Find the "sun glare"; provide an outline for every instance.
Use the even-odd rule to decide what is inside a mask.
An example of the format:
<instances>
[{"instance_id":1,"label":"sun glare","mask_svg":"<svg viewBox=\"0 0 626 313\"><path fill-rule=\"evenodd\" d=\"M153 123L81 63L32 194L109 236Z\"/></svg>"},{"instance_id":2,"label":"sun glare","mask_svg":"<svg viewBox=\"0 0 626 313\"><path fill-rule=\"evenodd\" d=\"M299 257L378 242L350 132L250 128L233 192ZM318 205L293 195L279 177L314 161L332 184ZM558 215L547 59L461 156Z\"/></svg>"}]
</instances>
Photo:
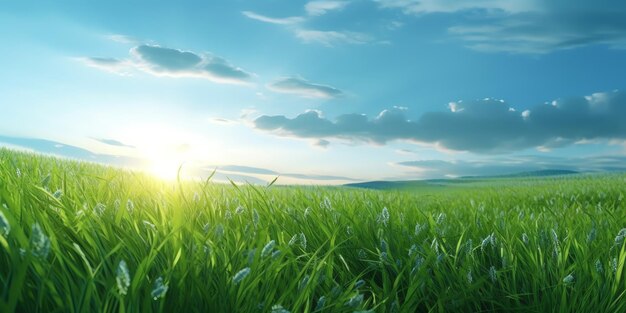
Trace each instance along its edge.
<instances>
[{"instance_id":1,"label":"sun glare","mask_svg":"<svg viewBox=\"0 0 626 313\"><path fill-rule=\"evenodd\" d=\"M158 158L150 160L149 171L153 175L165 180L174 180L177 178L179 170L185 161L169 158Z\"/></svg>"}]
</instances>

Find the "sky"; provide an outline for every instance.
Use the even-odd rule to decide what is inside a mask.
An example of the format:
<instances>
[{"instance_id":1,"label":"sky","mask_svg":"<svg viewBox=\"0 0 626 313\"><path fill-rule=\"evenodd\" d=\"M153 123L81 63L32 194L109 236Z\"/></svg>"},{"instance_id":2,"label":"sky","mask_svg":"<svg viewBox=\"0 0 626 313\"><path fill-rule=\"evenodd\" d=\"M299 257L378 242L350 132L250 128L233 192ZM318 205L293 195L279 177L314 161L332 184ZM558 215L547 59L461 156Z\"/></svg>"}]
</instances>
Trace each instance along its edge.
<instances>
[{"instance_id":1,"label":"sky","mask_svg":"<svg viewBox=\"0 0 626 313\"><path fill-rule=\"evenodd\" d=\"M548 169L563 169L588 172L626 171L626 1L447 0L277 0L255 1L232 0L228 1L5 1L0 6L0 27L3 31L0 63L0 144L7 147L144 170L166 179L176 177L179 167L189 177L205 177L217 169L215 179L265 183L279 176L278 184L338 184L357 181L421 179L502 174Z\"/></svg>"}]
</instances>

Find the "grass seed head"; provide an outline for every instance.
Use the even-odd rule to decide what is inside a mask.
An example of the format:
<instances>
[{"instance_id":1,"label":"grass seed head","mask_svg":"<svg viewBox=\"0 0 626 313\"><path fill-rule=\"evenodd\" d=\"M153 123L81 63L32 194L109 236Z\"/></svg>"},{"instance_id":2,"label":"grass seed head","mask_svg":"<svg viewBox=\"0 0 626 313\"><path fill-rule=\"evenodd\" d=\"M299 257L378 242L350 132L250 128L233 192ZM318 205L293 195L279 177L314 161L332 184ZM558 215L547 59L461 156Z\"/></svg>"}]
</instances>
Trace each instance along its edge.
<instances>
[{"instance_id":1,"label":"grass seed head","mask_svg":"<svg viewBox=\"0 0 626 313\"><path fill-rule=\"evenodd\" d=\"M44 233L41 227L38 223L32 224L32 229L30 241L31 250L33 255L40 258L45 259L50 251L50 242L48 237Z\"/></svg>"},{"instance_id":2,"label":"grass seed head","mask_svg":"<svg viewBox=\"0 0 626 313\"><path fill-rule=\"evenodd\" d=\"M235 274L232 279L233 284L237 285L238 284L249 275L251 270L249 269L251 268L247 267L245 268L244 268Z\"/></svg>"},{"instance_id":3,"label":"grass seed head","mask_svg":"<svg viewBox=\"0 0 626 313\"><path fill-rule=\"evenodd\" d=\"M0 213L0 234L6 237L10 232L11 228L10 224L8 220L5 216L1 210Z\"/></svg>"},{"instance_id":4,"label":"grass seed head","mask_svg":"<svg viewBox=\"0 0 626 313\"><path fill-rule=\"evenodd\" d=\"M116 281L118 289L118 293L123 296L127 294L130 283L131 282L130 277L129 270L125 261L121 260L118 265L116 273Z\"/></svg>"}]
</instances>

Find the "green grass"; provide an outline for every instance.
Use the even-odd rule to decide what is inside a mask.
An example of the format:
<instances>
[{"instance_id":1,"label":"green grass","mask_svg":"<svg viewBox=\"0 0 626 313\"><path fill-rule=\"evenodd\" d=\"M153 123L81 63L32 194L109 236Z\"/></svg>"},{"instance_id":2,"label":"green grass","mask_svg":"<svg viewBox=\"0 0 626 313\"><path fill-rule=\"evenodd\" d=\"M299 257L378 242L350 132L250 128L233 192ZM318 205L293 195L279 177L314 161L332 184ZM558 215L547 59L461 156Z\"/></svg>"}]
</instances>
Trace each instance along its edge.
<instances>
[{"instance_id":1,"label":"green grass","mask_svg":"<svg viewBox=\"0 0 626 313\"><path fill-rule=\"evenodd\" d=\"M626 312L625 244L618 234L626 225L626 174L508 180L506 184L483 184L441 192L377 191L343 188L236 186L199 182L162 182L143 174L96 165L0 150L0 251L0 312L270 312L276 304L292 312L351 312L369 309L373 312ZM122 261L127 265L128 278L120 267ZM325 300L321 309L315 309L321 297ZM236 273L249 268L247 277Z\"/></svg>"}]
</instances>

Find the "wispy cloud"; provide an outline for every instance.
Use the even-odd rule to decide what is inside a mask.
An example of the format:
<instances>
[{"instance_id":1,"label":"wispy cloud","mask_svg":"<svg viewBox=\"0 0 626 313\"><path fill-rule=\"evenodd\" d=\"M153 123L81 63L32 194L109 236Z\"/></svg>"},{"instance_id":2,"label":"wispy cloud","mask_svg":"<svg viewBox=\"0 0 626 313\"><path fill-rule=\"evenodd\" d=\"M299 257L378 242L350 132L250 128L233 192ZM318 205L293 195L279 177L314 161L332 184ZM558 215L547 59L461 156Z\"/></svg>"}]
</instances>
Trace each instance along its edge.
<instances>
[{"instance_id":1,"label":"wispy cloud","mask_svg":"<svg viewBox=\"0 0 626 313\"><path fill-rule=\"evenodd\" d=\"M340 10L347 6L349 2L345 1L310 1L305 5L305 9L308 15L313 16L318 16L323 15L330 11Z\"/></svg>"},{"instance_id":2,"label":"wispy cloud","mask_svg":"<svg viewBox=\"0 0 626 313\"><path fill-rule=\"evenodd\" d=\"M104 144L112 146L122 147L131 148L135 148L135 146L124 144L123 142L116 140L112 139L100 138L92 138L92 139Z\"/></svg>"},{"instance_id":3,"label":"wispy cloud","mask_svg":"<svg viewBox=\"0 0 626 313\"><path fill-rule=\"evenodd\" d=\"M461 11L476 10L482 10L490 12L497 11L512 13L516 13L527 12L537 10L537 1L531 0L481 0L477 1L455 0L375 0L382 8L399 8L408 14L414 14L418 15L432 13L452 13Z\"/></svg>"},{"instance_id":4,"label":"wispy cloud","mask_svg":"<svg viewBox=\"0 0 626 313\"><path fill-rule=\"evenodd\" d=\"M362 44L375 41L372 36L359 32L340 30L326 30L314 29L303 24L315 18L333 11L338 11L346 7L350 3L347 1L330 1L322 0L320 1L310 1L305 6L306 15L302 16L280 17L282 18L272 17L250 11L242 11L243 15L249 18L266 23L281 25L285 27L304 43L311 44L321 44L330 47L339 44Z\"/></svg>"},{"instance_id":5,"label":"wispy cloud","mask_svg":"<svg viewBox=\"0 0 626 313\"><path fill-rule=\"evenodd\" d=\"M282 115L274 116L263 115L254 120L254 127L260 130L269 131L281 136L321 139L330 138L337 138L381 144L394 140L405 140L436 145L445 149L483 153L501 153L530 148L546 148L563 146L586 140L626 139L626 93L616 91L594 94L590 96L555 101L529 108L520 113L501 100L489 99L451 103L447 112L427 112L415 121L408 118L405 110L395 108L383 111L373 119L361 114L343 114L332 120L322 117L318 111L308 111L293 118L288 118Z\"/></svg>"},{"instance_id":6,"label":"wispy cloud","mask_svg":"<svg viewBox=\"0 0 626 313\"><path fill-rule=\"evenodd\" d=\"M450 35L463 41L470 49L486 52L500 52L530 54L542 54L557 50L570 49L593 45L602 45L622 49L626 47L626 2L613 1L609 6L605 3L588 1L572 5L571 1L559 0L554 1L500 0L467 1L461 0L377 0L381 7L401 9L404 13L419 17L429 14L471 14L472 18L456 25L450 25L447 31Z\"/></svg>"},{"instance_id":7,"label":"wispy cloud","mask_svg":"<svg viewBox=\"0 0 626 313\"><path fill-rule=\"evenodd\" d=\"M242 11L242 14L248 18L267 23L283 25L290 25L300 23L306 19L304 17L296 16L280 18L270 17L263 15L250 11Z\"/></svg>"},{"instance_id":8,"label":"wispy cloud","mask_svg":"<svg viewBox=\"0 0 626 313\"><path fill-rule=\"evenodd\" d=\"M330 47L341 43L354 44L364 44L373 41L372 37L364 33L343 31L328 31L305 29L297 29L295 32L296 37L300 39L305 43L318 43Z\"/></svg>"},{"instance_id":9,"label":"wispy cloud","mask_svg":"<svg viewBox=\"0 0 626 313\"><path fill-rule=\"evenodd\" d=\"M421 160L400 162L396 164L413 170L408 174L412 174L417 178L435 178L450 177L473 176L485 176L502 175L543 170L567 170L583 172L626 171L626 156L613 155L609 156L607 155L580 157L565 157L538 155L527 155L523 156L514 156L494 158L487 158L476 160Z\"/></svg>"},{"instance_id":10,"label":"wispy cloud","mask_svg":"<svg viewBox=\"0 0 626 313\"><path fill-rule=\"evenodd\" d=\"M134 68L133 63L129 61L115 58L99 57L87 57L83 58L79 58L79 61L88 66L91 67L108 72L114 73L120 75L129 75Z\"/></svg>"},{"instance_id":11,"label":"wispy cloud","mask_svg":"<svg viewBox=\"0 0 626 313\"><path fill-rule=\"evenodd\" d=\"M293 94L307 98L320 98L324 99L337 98L342 96L343 92L337 88L325 85L313 83L298 77L287 77L274 82L267 86L269 89L275 92Z\"/></svg>"},{"instance_id":12,"label":"wispy cloud","mask_svg":"<svg viewBox=\"0 0 626 313\"><path fill-rule=\"evenodd\" d=\"M206 53L202 54L154 45L149 45L143 44L130 49L131 58L127 59L93 57L83 58L80 60L88 66L103 70L120 74L129 74L131 71L135 70L147 73L157 76L176 77L186 77L206 79L216 83L237 84L248 84L253 75L234 65L222 58Z\"/></svg>"}]
</instances>

